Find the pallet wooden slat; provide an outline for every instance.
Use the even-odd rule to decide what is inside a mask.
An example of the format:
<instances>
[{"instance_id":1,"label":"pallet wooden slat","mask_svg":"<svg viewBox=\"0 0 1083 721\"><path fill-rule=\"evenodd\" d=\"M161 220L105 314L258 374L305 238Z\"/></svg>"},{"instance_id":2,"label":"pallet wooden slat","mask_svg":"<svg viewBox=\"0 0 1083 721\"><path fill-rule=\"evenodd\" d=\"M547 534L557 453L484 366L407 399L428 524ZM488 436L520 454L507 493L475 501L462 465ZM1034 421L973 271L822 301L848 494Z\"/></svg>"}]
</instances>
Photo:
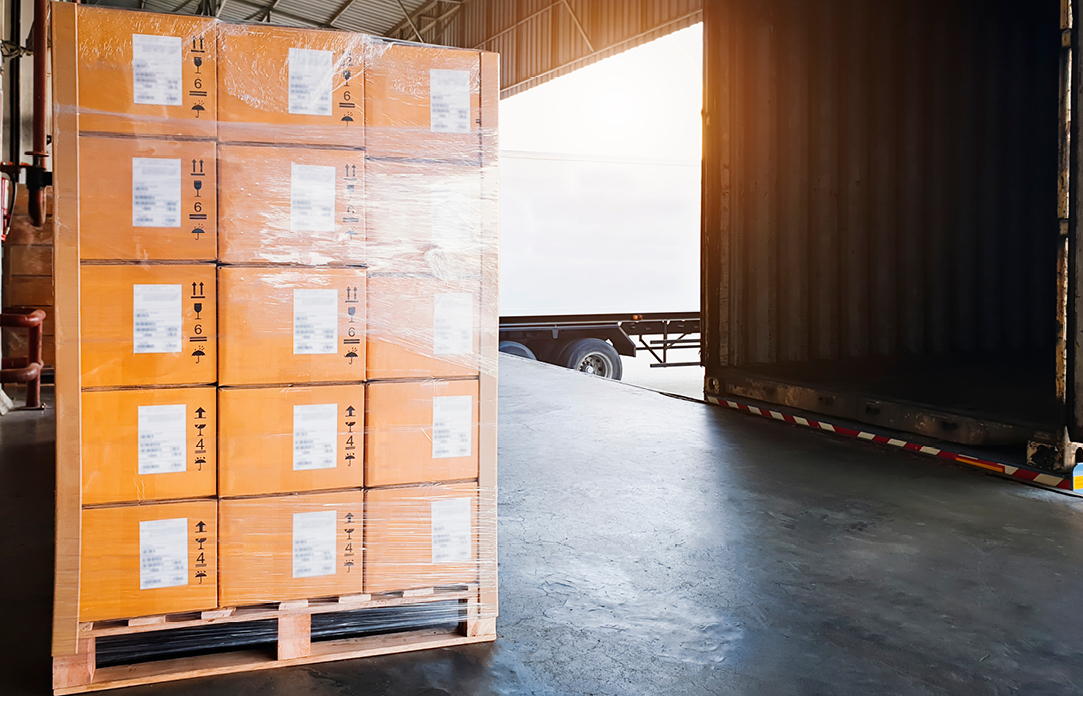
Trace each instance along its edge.
<instances>
[{"instance_id":1,"label":"pallet wooden slat","mask_svg":"<svg viewBox=\"0 0 1083 721\"><path fill-rule=\"evenodd\" d=\"M174 630L178 629L276 619L289 612L280 610L275 604L270 607L252 607L233 609L225 609L192 614L178 614L166 617L161 623L131 626L125 621L112 621L80 624L80 637L93 638L127 635L138 632ZM293 611L309 614L354 611L378 608L388 608L411 605L412 598L401 595L386 594L376 597L320 602L310 600L305 608ZM463 591L452 591L434 594L414 603L435 603L462 599L476 604L478 596L478 586L474 585Z\"/></svg>"},{"instance_id":2,"label":"pallet wooden slat","mask_svg":"<svg viewBox=\"0 0 1083 721\"><path fill-rule=\"evenodd\" d=\"M98 669L92 682L55 689L56 695L63 695L127 687L144 684L206 677L248 671L265 670L312 663L353 659L398 653L451 647L495 641L496 635L465 636L447 631L397 633L352 639L312 643L310 655L304 657L289 659L275 659L257 651L240 651Z\"/></svg>"},{"instance_id":3,"label":"pallet wooden slat","mask_svg":"<svg viewBox=\"0 0 1083 721\"><path fill-rule=\"evenodd\" d=\"M479 586L471 585L464 590L435 593L420 598L399 594L345 604L334 601L308 601L306 606L297 604L290 610L247 608L221 610L228 615L204 612L213 617L175 620L168 616L79 624L79 648L76 654L54 657L54 693L59 695L262 669L436 648L496 640L496 619L479 615ZM153 661L102 668L96 666L96 639L146 633L276 619L278 628L275 657L258 651L196 653L188 657L163 661ZM438 629L391 633L330 641L314 641L311 636L312 616L316 614L389 607L419 607L456 599L466 603L464 618L456 631Z\"/></svg>"}]
</instances>

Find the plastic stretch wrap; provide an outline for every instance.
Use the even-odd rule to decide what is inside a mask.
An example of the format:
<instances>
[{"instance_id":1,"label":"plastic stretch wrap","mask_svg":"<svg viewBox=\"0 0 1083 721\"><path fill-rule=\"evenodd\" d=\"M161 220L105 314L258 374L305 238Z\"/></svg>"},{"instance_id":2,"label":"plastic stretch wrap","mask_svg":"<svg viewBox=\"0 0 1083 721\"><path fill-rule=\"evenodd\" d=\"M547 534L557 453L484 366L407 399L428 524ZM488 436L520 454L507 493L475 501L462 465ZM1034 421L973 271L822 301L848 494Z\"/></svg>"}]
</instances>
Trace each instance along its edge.
<instances>
[{"instance_id":1,"label":"plastic stretch wrap","mask_svg":"<svg viewBox=\"0 0 1083 721\"><path fill-rule=\"evenodd\" d=\"M78 177L56 187L57 252L78 251L77 275L58 265L57 283L78 287L78 302L58 303L57 314L79 333L62 335L58 354L79 363L81 393L58 395L60 443L77 442L80 474L58 473L58 496L78 492L80 520L58 512L58 536L79 535L78 563L58 562L57 588L78 569L77 618L64 614L72 594L58 590L56 624L77 623L80 643L94 637L111 664L156 657L152 645L172 653L272 643L275 613L311 614L312 640L454 625L468 635L496 615L496 390L498 205L496 59L487 53L392 42L353 33L228 24L212 19L53 4L56 171ZM74 81L58 79L66 57L77 71Z\"/></svg>"}]
</instances>

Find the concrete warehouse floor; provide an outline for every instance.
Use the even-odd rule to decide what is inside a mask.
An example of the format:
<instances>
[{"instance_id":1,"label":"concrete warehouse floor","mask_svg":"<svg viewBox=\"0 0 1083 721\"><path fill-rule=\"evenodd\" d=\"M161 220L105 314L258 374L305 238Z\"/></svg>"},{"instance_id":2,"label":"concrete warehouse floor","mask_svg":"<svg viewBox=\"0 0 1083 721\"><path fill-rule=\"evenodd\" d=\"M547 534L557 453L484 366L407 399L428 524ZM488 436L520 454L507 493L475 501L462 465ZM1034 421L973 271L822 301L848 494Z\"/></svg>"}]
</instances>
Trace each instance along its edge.
<instances>
[{"instance_id":1,"label":"concrete warehouse floor","mask_svg":"<svg viewBox=\"0 0 1083 721\"><path fill-rule=\"evenodd\" d=\"M135 694L639 694L1082 693L1083 677L1083 501L940 462L585 376L521 359L502 357L500 452L500 640L494 644L186 681L116 692ZM48 693L51 575L52 414L20 413L0 419L0 544L4 551L0 685L4 693Z\"/></svg>"}]
</instances>

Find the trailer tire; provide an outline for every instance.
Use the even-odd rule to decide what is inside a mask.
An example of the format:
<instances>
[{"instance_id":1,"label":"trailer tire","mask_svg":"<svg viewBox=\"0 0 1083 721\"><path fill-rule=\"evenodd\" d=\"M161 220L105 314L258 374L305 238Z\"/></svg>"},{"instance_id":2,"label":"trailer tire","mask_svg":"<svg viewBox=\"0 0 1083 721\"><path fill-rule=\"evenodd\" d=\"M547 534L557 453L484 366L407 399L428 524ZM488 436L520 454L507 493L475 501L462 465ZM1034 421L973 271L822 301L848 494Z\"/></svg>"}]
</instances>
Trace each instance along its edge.
<instances>
[{"instance_id":1,"label":"trailer tire","mask_svg":"<svg viewBox=\"0 0 1083 721\"><path fill-rule=\"evenodd\" d=\"M622 376L622 365L619 354L609 343L596 338L581 338L568 345L561 355L560 364L570 369L615 380L620 380Z\"/></svg>"},{"instance_id":2,"label":"trailer tire","mask_svg":"<svg viewBox=\"0 0 1083 721\"><path fill-rule=\"evenodd\" d=\"M532 360L537 360L535 354L526 346L520 343L513 341L501 341L499 344L499 352Z\"/></svg>"}]
</instances>

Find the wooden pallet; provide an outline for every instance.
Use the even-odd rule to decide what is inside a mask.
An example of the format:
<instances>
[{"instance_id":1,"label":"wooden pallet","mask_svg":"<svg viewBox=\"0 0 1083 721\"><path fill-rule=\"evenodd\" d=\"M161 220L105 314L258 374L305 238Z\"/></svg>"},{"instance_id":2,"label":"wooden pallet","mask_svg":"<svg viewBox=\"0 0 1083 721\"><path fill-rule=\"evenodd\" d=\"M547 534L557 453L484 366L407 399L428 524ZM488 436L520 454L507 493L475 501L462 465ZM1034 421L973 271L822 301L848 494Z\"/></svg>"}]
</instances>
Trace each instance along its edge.
<instances>
[{"instance_id":1,"label":"wooden pallet","mask_svg":"<svg viewBox=\"0 0 1083 721\"><path fill-rule=\"evenodd\" d=\"M478 585L461 587L426 589L375 595L362 594L237 608L80 624L79 650L76 654L53 658L53 688L56 696L168 681L331 661L471 644L496 640L495 617L482 617ZM276 653L251 650L205 653L182 658L100 668L96 668L96 639L106 637L127 636L149 632L213 626L276 619L278 627ZM311 636L311 621L314 614L398 607L413 607L443 601L463 601L466 606L465 618L455 630L434 629L361 636L356 638L316 641Z\"/></svg>"}]
</instances>

